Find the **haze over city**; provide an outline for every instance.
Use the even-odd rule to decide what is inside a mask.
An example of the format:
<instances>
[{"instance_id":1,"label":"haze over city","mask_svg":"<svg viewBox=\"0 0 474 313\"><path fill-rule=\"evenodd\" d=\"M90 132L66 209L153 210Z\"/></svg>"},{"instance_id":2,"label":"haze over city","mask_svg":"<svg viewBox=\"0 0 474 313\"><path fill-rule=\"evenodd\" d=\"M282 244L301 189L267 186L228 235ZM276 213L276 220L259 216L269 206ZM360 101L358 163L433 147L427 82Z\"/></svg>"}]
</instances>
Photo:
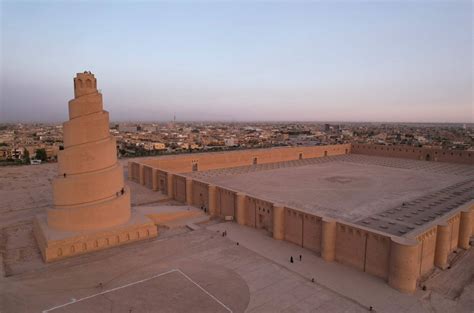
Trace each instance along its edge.
<instances>
[{"instance_id":1,"label":"haze over city","mask_svg":"<svg viewBox=\"0 0 474 313\"><path fill-rule=\"evenodd\" d=\"M111 112L111 120L119 121L130 120L165 121L177 116L178 120L203 120L252 121L257 120L447 122L473 123L472 65L472 1L432 2L427 1L409 2L232 2L173 3L161 2L99 2L41 2L33 3L1 1L1 89L0 122L59 122L67 118L64 102L71 98L71 73L91 70L101 79L98 86L104 93L104 101Z\"/></svg>"}]
</instances>

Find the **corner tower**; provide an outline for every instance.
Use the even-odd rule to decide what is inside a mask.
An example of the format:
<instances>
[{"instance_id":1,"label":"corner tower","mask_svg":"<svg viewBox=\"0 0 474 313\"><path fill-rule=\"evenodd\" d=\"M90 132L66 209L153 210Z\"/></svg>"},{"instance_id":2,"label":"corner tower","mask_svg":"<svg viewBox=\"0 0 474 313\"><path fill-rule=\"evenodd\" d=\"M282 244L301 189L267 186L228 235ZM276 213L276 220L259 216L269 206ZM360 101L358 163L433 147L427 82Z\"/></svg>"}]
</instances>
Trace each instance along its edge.
<instances>
[{"instance_id":1,"label":"corner tower","mask_svg":"<svg viewBox=\"0 0 474 313\"><path fill-rule=\"evenodd\" d=\"M46 262L73 255L85 253L137 240L149 238L157 235L156 227L148 218L131 213L130 190L125 184L122 166L117 159L116 140L109 132L109 113L103 110L102 95L97 89L97 80L91 72L78 73L74 80L74 99L69 102L69 120L63 123L63 135L64 149L58 154L58 174L53 181L53 207L47 210L47 216L38 216L35 222L34 232L44 259Z\"/></svg>"}]
</instances>

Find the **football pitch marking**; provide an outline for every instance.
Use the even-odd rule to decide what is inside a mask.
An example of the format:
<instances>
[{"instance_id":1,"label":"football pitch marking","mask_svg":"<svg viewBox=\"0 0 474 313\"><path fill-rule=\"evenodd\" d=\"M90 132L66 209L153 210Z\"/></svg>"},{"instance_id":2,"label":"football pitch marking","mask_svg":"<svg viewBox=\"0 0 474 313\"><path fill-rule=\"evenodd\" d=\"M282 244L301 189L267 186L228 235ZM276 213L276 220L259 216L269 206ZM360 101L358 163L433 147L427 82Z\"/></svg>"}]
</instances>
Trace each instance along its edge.
<instances>
[{"instance_id":1,"label":"football pitch marking","mask_svg":"<svg viewBox=\"0 0 474 313\"><path fill-rule=\"evenodd\" d=\"M232 310L218 299L183 272L179 269L174 269L158 274L152 276L141 280L130 283L117 287L106 290L95 294L78 299L71 298L72 300L64 304L53 307L42 311L42 313L47 313L60 308L96 297L105 294L118 290L142 283L146 282L153 279L175 272L181 274L185 279L189 281L196 286L208 296L224 308L229 312L232 313Z\"/></svg>"}]
</instances>

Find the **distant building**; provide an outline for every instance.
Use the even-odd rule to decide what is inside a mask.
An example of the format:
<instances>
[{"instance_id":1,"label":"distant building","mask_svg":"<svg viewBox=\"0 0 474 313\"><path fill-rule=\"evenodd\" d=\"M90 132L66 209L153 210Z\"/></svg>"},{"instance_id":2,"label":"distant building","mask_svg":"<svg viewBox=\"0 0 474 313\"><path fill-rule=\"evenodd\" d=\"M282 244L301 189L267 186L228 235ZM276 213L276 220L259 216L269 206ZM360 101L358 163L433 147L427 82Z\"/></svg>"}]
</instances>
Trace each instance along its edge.
<instances>
[{"instance_id":1,"label":"distant building","mask_svg":"<svg viewBox=\"0 0 474 313\"><path fill-rule=\"evenodd\" d=\"M0 160L4 160L8 159L10 154L9 153L9 148L7 147L0 147Z\"/></svg>"},{"instance_id":2,"label":"distant building","mask_svg":"<svg viewBox=\"0 0 474 313\"><path fill-rule=\"evenodd\" d=\"M142 130L148 132L156 132L158 129L159 128L155 125L145 125L147 126L142 126Z\"/></svg>"},{"instance_id":3,"label":"distant building","mask_svg":"<svg viewBox=\"0 0 474 313\"><path fill-rule=\"evenodd\" d=\"M11 150L11 158L14 159L21 159L23 158L24 150L24 149L19 148L15 148Z\"/></svg>"},{"instance_id":4,"label":"distant building","mask_svg":"<svg viewBox=\"0 0 474 313\"><path fill-rule=\"evenodd\" d=\"M166 150L166 147L164 143L153 143L153 146L154 150Z\"/></svg>"},{"instance_id":5,"label":"distant building","mask_svg":"<svg viewBox=\"0 0 474 313\"><path fill-rule=\"evenodd\" d=\"M134 125L135 126L125 125L119 125L119 128L118 128L120 132L125 132L134 133L139 131L138 126Z\"/></svg>"},{"instance_id":6,"label":"distant building","mask_svg":"<svg viewBox=\"0 0 474 313\"><path fill-rule=\"evenodd\" d=\"M166 147L164 143L145 143L143 146L144 149L147 150L151 151L152 150L166 150Z\"/></svg>"},{"instance_id":7,"label":"distant building","mask_svg":"<svg viewBox=\"0 0 474 313\"><path fill-rule=\"evenodd\" d=\"M225 146L232 147L237 145L236 140L235 138L227 138L223 140L225 141L224 142Z\"/></svg>"}]
</instances>

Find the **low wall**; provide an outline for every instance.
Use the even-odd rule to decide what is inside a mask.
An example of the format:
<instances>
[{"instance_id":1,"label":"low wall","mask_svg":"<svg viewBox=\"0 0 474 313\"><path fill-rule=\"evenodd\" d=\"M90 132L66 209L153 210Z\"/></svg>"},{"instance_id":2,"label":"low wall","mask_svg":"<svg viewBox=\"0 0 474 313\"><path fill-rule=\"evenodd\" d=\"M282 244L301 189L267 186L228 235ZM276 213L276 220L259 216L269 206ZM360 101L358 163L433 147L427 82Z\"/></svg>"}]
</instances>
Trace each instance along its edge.
<instances>
[{"instance_id":1,"label":"low wall","mask_svg":"<svg viewBox=\"0 0 474 313\"><path fill-rule=\"evenodd\" d=\"M308 147L281 147L265 149L259 149L206 153L195 153L171 156L167 156L143 159L139 163L150 166L177 173L193 172L193 165L197 165L197 170L202 171L214 169L242 166L257 164L271 163L295 160L303 158L314 158L318 157L339 155L351 153L351 144L344 144L342 145L314 146Z\"/></svg>"},{"instance_id":2,"label":"low wall","mask_svg":"<svg viewBox=\"0 0 474 313\"><path fill-rule=\"evenodd\" d=\"M450 150L431 148L419 148L411 146L403 145L388 146L386 145L362 144L352 143L351 153L356 154L361 154L379 156L387 157L404 158L416 160L432 161L469 164L474 164L474 152L462 150Z\"/></svg>"}]
</instances>

